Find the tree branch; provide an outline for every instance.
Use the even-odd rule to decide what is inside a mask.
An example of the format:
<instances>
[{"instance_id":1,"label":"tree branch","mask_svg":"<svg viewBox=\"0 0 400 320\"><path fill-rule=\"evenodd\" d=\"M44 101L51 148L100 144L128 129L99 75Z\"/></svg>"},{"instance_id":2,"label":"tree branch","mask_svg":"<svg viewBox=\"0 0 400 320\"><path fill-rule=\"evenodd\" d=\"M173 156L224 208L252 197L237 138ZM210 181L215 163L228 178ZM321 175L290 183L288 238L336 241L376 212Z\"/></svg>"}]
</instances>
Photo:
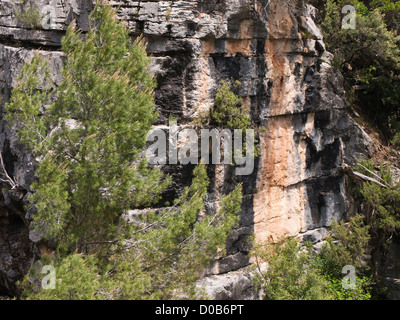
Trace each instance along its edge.
<instances>
[{"instance_id":1,"label":"tree branch","mask_svg":"<svg viewBox=\"0 0 400 320\"><path fill-rule=\"evenodd\" d=\"M16 183L14 181L8 174L5 168L3 159L2 154L0 151L0 162L2 173L2 175L6 178L4 179L0 179L3 182L8 183L11 187L13 190L16 186Z\"/></svg>"},{"instance_id":2,"label":"tree branch","mask_svg":"<svg viewBox=\"0 0 400 320\"><path fill-rule=\"evenodd\" d=\"M384 184L377 180L373 178L367 176L356 171L355 171L350 167L346 165L345 164L342 168L343 172L348 175L354 177L354 178L359 180L372 182L376 183L381 186L385 188L390 188L390 186L386 184ZM371 172L371 171L367 169L367 171Z\"/></svg>"}]
</instances>

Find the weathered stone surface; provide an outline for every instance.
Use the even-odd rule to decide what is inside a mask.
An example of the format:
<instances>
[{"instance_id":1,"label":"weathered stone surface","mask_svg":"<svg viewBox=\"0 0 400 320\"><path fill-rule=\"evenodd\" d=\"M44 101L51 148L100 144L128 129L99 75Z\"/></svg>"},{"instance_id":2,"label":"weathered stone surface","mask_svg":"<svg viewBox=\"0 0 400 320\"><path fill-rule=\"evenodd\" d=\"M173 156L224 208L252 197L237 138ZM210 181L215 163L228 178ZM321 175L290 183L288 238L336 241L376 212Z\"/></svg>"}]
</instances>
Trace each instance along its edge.
<instances>
[{"instance_id":1,"label":"weathered stone surface","mask_svg":"<svg viewBox=\"0 0 400 320\"><path fill-rule=\"evenodd\" d=\"M307 232L301 233L296 237L301 241L304 242L309 242L311 243L318 248L319 245L323 242L327 235L327 230L324 228L316 228L316 229L305 231Z\"/></svg>"},{"instance_id":2,"label":"weathered stone surface","mask_svg":"<svg viewBox=\"0 0 400 320\"><path fill-rule=\"evenodd\" d=\"M137 1L123 0L110 2L119 8L119 17L127 23L134 37L143 34L148 43L148 51L153 61L152 70L158 83L155 95L155 103L160 115L157 125L166 126L171 115L178 117L180 126L189 123L200 109L212 108L214 96L221 79L240 80L240 92L254 122L266 129L261 135L261 155L256 161L256 168L251 176L235 176L232 166L209 167L208 171L212 181L206 205L209 214L216 210L216 202L220 196L232 190L237 183L243 183L243 201L240 224L229 239L227 245L227 256L219 259L209 268L208 275L225 273L242 268L250 263L248 237L254 233L256 241L276 240L281 237L300 234L320 243L324 235L323 229L335 219L340 219L351 207L347 195L345 179L339 168L344 163L352 163L370 150L368 137L347 114L341 75L330 66L331 54L325 51L322 34L315 22L316 9L300 0L279 0ZM60 40L68 24L75 18L78 27L85 31L88 27L88 16L93 6L93 0L33 0L41 9L49 5L55 14L49 29L27 30L15 17L15 9L22 5L16 1L5 0L0 3L0 86L3 97L7 101L22 64L32 56L33 51L40 48L41 53L49 57L54 82L59 83L61 64ZM22 276L32 261L33 251L28 247L40 242L38 237L32 234L30 240L27 223L34 211L22 212L5 227L1 228L0 269L0 293L12 293L11 283ZM3 153L7 171L28 193L33 177L35 161L17 141L13 132L0 120L0 149ZM234 276L223 275L212 285L213 276L205 280L208 285L216 287L214 296L218 298L235 299L243 296L257 298L247 293L251 283L247 275ZM178 195L184 186L190 184L192 167L166 166L165 171L172 174L174 181L163 199L171 199ZM15 203L10 205L5 194L4 210L15 209ZM16 250L25 254L16 256Z\"/></svg>"},{"instance_id":3,"label":"weathered stone surface","mask_svg":"<svg viewBox=\"0 0 400 320\"><path fill-rule=\"evenodd\" d=\"M266 44L266 63L268 71L266 77L269 84L270 97L267 107L263 109L262 118L266 130L262 138L262 153L257 180L257 192L254 197L254 219L256 240L260 242L277 239L283 236L293 236L319 227L328 226L334 219L339 220L348 209L345 180L339 169L344 162L354 163L357 156L368 153L369 146L362 131L347 114L341 76L331 67L323 45L309 42L309 37L317 41L321 41L321 33L312 21L310 6L303 6L301 1L292 1L285 4L272 1L269 16L271 23ZM302 34L306 30L308 34L307 41L302 40Z\"/></svg>"},{"instance_id":4,"label":"weathered stone surface","mask_svg":"<svg viewBox=\"0 0 400 320\"><path fill-rule=\"evenodd\" d=\"M261 299L262 291L256 288L255 287L253 282L254 272L237 271L239 272L232 272L228 274L218 275L207 277L199 281L198 287L203 289L207 297L217 300L256 300Z\"/></svg>"}]
</instances>

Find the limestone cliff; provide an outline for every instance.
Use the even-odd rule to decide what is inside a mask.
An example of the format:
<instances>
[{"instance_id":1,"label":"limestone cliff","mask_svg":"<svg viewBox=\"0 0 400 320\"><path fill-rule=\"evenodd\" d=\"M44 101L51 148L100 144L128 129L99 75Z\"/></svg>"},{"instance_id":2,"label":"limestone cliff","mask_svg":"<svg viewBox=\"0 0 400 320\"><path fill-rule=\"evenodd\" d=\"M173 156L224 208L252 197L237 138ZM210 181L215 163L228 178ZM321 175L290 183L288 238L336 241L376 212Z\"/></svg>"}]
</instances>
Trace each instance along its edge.
<instances>
[{"instance_id":1,"label":"limestone cliff","mask_svg":"<svg viewBox=\"0 0 400 320\"><path fill-rule=\"evenodd\" d=\"M158 84L155 94L156 107L160 112L159 125L167 125L170 114L177 117L180 124L189 123L200 108L211 108L220 79L232 79L241 81L240 92L254 122L265 129L261 134L261 155L256 161L256 169L251 176L235 176L229 166L217 166L208 170L212 180L207 208L213 211L213 204L220 194L230 191L238 181L244 184L243 205L240 224L228 241L227 256L219 259L209 270L212 279L229 282L213 294L220 298L241 298L245 292L247 298L256 298L248 292L249 282L246 276L226 277L217 275L240 269L249 264L247 237L254 233L256 241L274 240L287 235L301 236L318 243L325 237L325 228L335 219L340 219L352 208L347 194L345 177L339 168L345 163L354 163L355 159L369 152L369 138L347 114L341 75L330 66L332 56L326 51L321 32L315 21L316 9L301 0L269 0L139 1L122 0L110 2L119 7L119 17L126 21L134 37L143 34L148 42L148 53L152 56L154 73ZM78 27L85 31L88 27L88 15L93 7L93 0L33 0L39 8L50 8L54 18L48 29L29 30L16 19L15 11L23 4L13 0L1 0L0 8L0 85L4 103L8 98L22 64L38 49L49 58L55 83L59 82L61 62L60 41L68 24L75 19ZM26 152L2 121L0 124L0 148L4 156L6 169L23 189L14 194L4 191L0 200L0 294L16 294L14 283L24 274L38 254L40 240L29 234L29 220L34 213L23 209L24 200L33 178L35 160ZM191 180L191 167L165 167L175 180L166 197L173 197ZM236 281L244 285L243 291L231 284Z\"/></svg>"}]
</instances>

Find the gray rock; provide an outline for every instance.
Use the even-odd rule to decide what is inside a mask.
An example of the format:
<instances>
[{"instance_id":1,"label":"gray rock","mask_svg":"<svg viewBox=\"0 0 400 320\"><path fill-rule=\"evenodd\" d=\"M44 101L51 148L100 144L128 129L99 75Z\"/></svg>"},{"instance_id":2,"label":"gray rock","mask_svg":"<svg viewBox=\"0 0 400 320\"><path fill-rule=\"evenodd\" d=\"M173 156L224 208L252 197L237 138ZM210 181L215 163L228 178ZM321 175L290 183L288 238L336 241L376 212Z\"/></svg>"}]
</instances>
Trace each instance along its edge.
<instances>
[{"instance_id":1,"label":"gray rock","mask_svg":"<svg viewBox=\"0 0 400 320\"><path fill-rule=\"evenodd\" d=\"M258 241L300 234L320 243L325 235L323 231L332 221L340 219L351 207L345 185L345 179L339 169L343 163L351 164L370 152L371 142L367 135L348 115L342 76L330 66L332 55L326 51L320 28L315 23L318 13L316 9L300 0L276 1L263 0L187 1L129 1L115 0L110 3L119 7L118 15L130 28L133 38L143 34L147 41L147 49L152 58L152 70L158 84L155 94L155 103L160 115L157 125L167 125L170 115L177 116L181 125L188 124L196 115L199 109L207 109L213 106L213 99L221 79L239 80L242 84L239 91L254 123L267 129L260 135L262 154L255 162L256 168L250 176L235 177L233 167L210 167L208 173L212 181L206 207L209 214L215 213L217 199L230 191L239 183L243 183L243 202L239 226L227 240L227 256L217 260L210 269L210 277L203 281L212 287L213 296L221 299L258 298L251 292L250 277L240 273L233 275L224 273L249 265L249 238L253 233ZM53 80L59 84L62 58L60 42L67 26L75 19L78 27L84 31L88 29L88 16L93 7L93 0L33 0L40 9L48 5L54 9L53 24L47 29L29 30L16 19L15 10L22 5L10 0L0 2L0 87L3 98L2 107L9 97L23 63L28 60L36 49L49 58ZM24 211L23 206L33 180L36 160L20 145L12 130L0 121L0 147L4 156L7 170L24 190L20 202L10 201L10 195L4 195L3 208L15 214L4 222L4 234L19 234L17 238L5 237L3 243L11 243L24 253L19 260L5 245L0 248L0 294L14 294L10 284L22 277L39 251L40 235L29 234L29 222L35 210ZM173 176L173 183L164 195L161 202L170 201L181 193L184 186L190 184L192 166L169 166L162 169ZM219 279L213 285L210 279Z\"/></svg>"},{"instance_id":2,"label":"gray rock","mask_svg":"<svg viewBox=\"0 0 400 320\"><path fill-rule=\"evenodd\" d=\"M299 239L304 242L306 241L310 242L315 245L315 244L319 243L325 239L327 234L327 232L325 228L318 228L316 229L307 231L307 232L298 235L298 237Z\"/></svg>"},{"instance_id":3,"label":"gray rock","mask_svg":"<svg viewBox=\"0 0 400 320\"><path fill-rule=\"evenodd\" d=\"M202 288L207 296L207 297L217 300L259 300L262 294L261 290L256 288L253 281L254 273L246 271L238 271L236 272L232 272L228 274L216 275L204 278L198 282L199 292Z\"/></svg>"}]
</instances>

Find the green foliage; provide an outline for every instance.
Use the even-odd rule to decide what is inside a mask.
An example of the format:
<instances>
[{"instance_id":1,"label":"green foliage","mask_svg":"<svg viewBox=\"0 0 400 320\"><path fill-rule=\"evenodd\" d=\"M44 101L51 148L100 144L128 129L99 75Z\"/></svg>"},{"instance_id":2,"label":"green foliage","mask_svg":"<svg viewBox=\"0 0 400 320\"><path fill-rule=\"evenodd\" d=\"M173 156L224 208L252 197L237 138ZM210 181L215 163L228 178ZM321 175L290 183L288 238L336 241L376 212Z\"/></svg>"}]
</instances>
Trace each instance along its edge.
<instances>
[{"instance_id":1,"label":"green foliage","mask_svg":"<svg viewBox=\"0 0 400 320\"><path fill-rule=\"evenodd\" d=\"M194 124L199 125L206 125L221 129L240 129L244 130L252 128L252 124L251 119L248 115L248 110L245 110L242 104L244 100L233 92L241 85L239 81L232 83L228 81L221 81L221 86L218 90L215 97L215 106L209 111L200 115L195 121Z\"/></svg>"},{"instance_id":2,"label":"green foliage","mask_svg":"<svg viewBox=\"0 0 400 320\"><path fill-rule=\"evenodd\" d=\"M257 137L263 128L258 128L253 124L248 110L243 106L243 99L238 96L235 92L240 87L240 82L236 81L235 83L223 80L220 87L215 95L214 106L211 110L204 111L199 113L198 117L194 119L193 124L196 126L207 126L213 128L217 128L221 130L225 129L229 129L233 130L237 129L242 130L243 136L246 136L246 129L254 129L254 140L256 144L254 148L254 158L260 155L260 146ZM243 153L246 153L246 143L244 138L243 147Z\"/></svg>"},{"instance_id":3,"label":"green foliage","mask_svg":"<svg viewBox=\"0 0 400 320\"><path fill-rule=\"evenodd\" d=\"M226 81L222 81L222 85L218 91L215 97L215 108L211 112L211 123L220 128L224 128L243 129L243 130L251 128L251 120L247 114L242 104L242 99L233 92L233 90L241 84L237 82L233 85Z\"/></svg>"},{"instance_id":4,"label":"green foliage","mask_svg":"<svg viewBox=\"0 0 400 320\"><path fill-rule=\"evenodd\" d=\"M396 132L392 140L391 139L391 144L395 146L396 147L400 147L400 132Z\"/></svg>"},{"instance_id":5,"label":"green foliage","mask_svg":"<svg viewBox=\"0 0 400 320\"><path fill-rule=\"evenodd\" d=\"M5 120L18 127L18 136L21 142L31 147L31 149L40 149L42 141L46 139L46 125L47 127L46 119L42 117L44 107L49 105L52 98L52 94L51 90L52 86L50 75L49 62L37 54L34 55L30 62L24 65L19 74L16 86L13 88L11 100L6 105L6 109L8 113Z\"/></svg>"},{"instance_id":6,"label":"green foliage","mask_svg":"<svg viewBox=\"0 0 400 320\"><path fill-rule=\"evenodd\" d=\"M400 229L400 213L399 209L400 201L400 189L399 185L389 188L384 188L374 183L367 182L362 185L361 192L365 205L365 211L368 215L371 227L379 239L380 244L387 243L394 233Z\"/></svg>"},{"instance_id":7,"label":"green foliage","mask_svg":"<svg viewBox=\"0 0 400 320\"><path fill-rule=\"evenodd\" d=\"M136 225L129 238L122 243L113 245L109 259L105 260L92 255L71 254L53 261L45 261L39 265L50 263L55 266L57 279L55 290L44 290L34 281L38 276L38 272L30 274L21 284L24 291L23 297L31 299L116 299L185 299L198 297L199 290L195 285L203 270L217 254L223 254L226 238L238 221L237 215L241 206L241 188L240 184L233 192L221 198L220 208L216 215L204 215L204 203L208 182L204 166L197 166L194 172L195 176L192 183L176 201L173 207L158 214L150 213L145 216L144 224Z\"/></svg>"},{"instance_id":8,"label":"green foliage","mask_svg":"<svg viewBox=\"0 0 400 320\"><path fill-rule=\"evenodd\" d=\"M346 265L350 265L359 270L363 269L365 265L364 256L365 258L366 248L370 239L369 231L370 227L363 222L364 217L360 215L356 215L350 219L348 223L342 222L334 222L331 226L332 237L328 238L326 244L322 249L320 256L323 262L323 272L332 276L339 277L341 273L341 269Z\"/></svg>"},{"instance_id":9,"label":"green foliage","mask_svg":"<svg viewBox=\"0 0 400 320\"><path fill-rule=\"evenodd\" d=\"M302 246L295 238L287 238L276 244L269 244L265 247L255 249L256 257L267 263L266 270L261 272L256 278L255 282L263 288L266 300L371 300L373 282L363 261L366 247L369 240L368 226L363 225L362 216L354 216L347 224L335 222L332 226L332 235L319 253L313 251L312 245L306 243ZM357 271L355 289L344 289L342 283L343 278L342 267L352 265Z\"/></svg>"},{"instance_id":10,"label":"green foliage","mask_svg":"<svg viewBox=\"0 0 400 320\"><path fill-rule=\"evenodd\" d=\"M380 263L385 258L394 235L398 234L400 227L400 212L398 208L400 207L400 183L394 181L389 164L381 164L378 166L370 160L365 160L356 166L355 170L380 182L367 181L360 183L353 182L352 194L354 198L358 199L358 209L363 215L370 229L370 246L371 266L374 273L374 280L378 281L381 276ZM381 285L376 287L377 294L385 295L384 289Z\"/></svg>"},{"instance_id":11,"label":"green foliage","mask_svg":"<svg viewBox=\"0 0 400 320\"><path fill-rule=\"evenodd\" d=\"M392 28L387 20L393 10L397 12L398 5L390 1L379 1L365 2L354 0L327 0L325 7L325 13L322 24L327 49L333 53L335 57L333 63L343 74L345 78L345 86L352 103L361 106L363 112L382 132L387 137L391 137L397 133L389 130L388 119L398 113L398 106L400 102L400 54L398 28ZM354 5L357 9L356 28L344 30L341 26L342 20L341 9L345 4Z\"/></svg>"},{"instance_id":12,"label":"green foliage","mask_svg":"<svg viewBox=\"0 0 400 320\"><path fill-rule=\"evenodd\" d=\"M19 21L25 26L31 29L40 29L41 27L42 15L41 15L38 7L33 3L29 1L24 6L22 11L20 7L18 7L15 14L18 21Z\"/></svg>"},{"instance_id":13,"label":"green foliage","mask_svg":"<svg viewBox=\"0 0 400 320\"><path fill-rule=\"evenodd\" d=\"M373 176L372 173L374 172L375 168L375 167L371 160L369 159L363 159L359 161L358 162L355 167L355 170L366 175L371 177Z\"/></svg>"},{"instance_id":14,"label":"green foliage","mask_svg":"<svg viewBox=\"0 0 400 320\"><path fill-rule=\"evenodd\" d=\"M365 9L365 5L358 1L342 1L328 0L325 9L325 17L322 24L328 48L333 53L340 62L342 69L346 63L351 65L355 69L352 75L355 80L361 71L365 71L366 67L370 72L374 70L376 75L380 73L387 72L394 68L396 71L400 66L400 50L397 45L399 38L395 33L387 29L382 13L377 9L369 11ZM349 3L355 5L357 9L356 29L342 29L341 25L342 21L341 10L342 6ZM385 67L392 68L388 70L384 70Z\"/></svg>"},{"instance_id":15,"label":"green foliage","mask_svg":"<svg viewBox=\"0 0 400 320\"><path fill-rule=\"evenodd\" d=\"M111 240L117 230L123 235L123 230L114 222L124 211L132 207L145 206L157 200L157 196L166 186L167 180L160 183L162 176L160 172L148 169L145 163L139 159L139 154L144 147L146 135L157 116L153 106L153 90L155 83L148 71L150 61L147 57L143 40L139 39L132 44L128 34L128 29L115 18L115 13L109 6L101 7L97 5L90 17L90 29L84 41L72 23L61 43L65 58L62 83L55 89L50 80L48 63L37 54L23 68L18 79L18 83L6 108L7 112L6 120L17 129L18 138L41 160L37 173L37 180L32 186L34 192L29 201L39 210L34 217L33 226L51 237L57 238L61 247L68 248L75 246L79 252L86 252L91 242Z\"/></svg>"},{"instance_id":16,"label":"green foliage","mask_svg":"<svg viewBox=\"0 0 400 320\"><path fill-rule=\"evenodd\" d=\"M398 148L400 147L400 110L396 111L393 115L389 116L389 127L390 131L393 135L393 137L390 141L391 145Z\"/></svg>"},{"instance_id":17,"label":"green foliage","mask_svg":"<svg viewBox=\"0 0 400 320\"><path fill-rule=\"evenodd\" d=\"M29 276L25 277L20 286L23 289L21 298L27 300L97 300L103 297L98 293L101 286L101 277L98 273L97 260L95 256L84 256L80 254L74 253L67 256L63 259L46 261L55 267L56 282L55 289L51 289L43 290L41 286L41 282L45 276L41 273L43 262L37 262L31 269Z\"/></svg>"},{"instance_id":18,"label":"green foliage","mask_svg":"<svg viewBox=\"0 0 400 320\"><path fill-rule=\"evenodd\" d=\"M374 240L378 245L380 247L389 240L392 236L400 227L400 211L398 210L400 203L400 184L393 181L393 177L390 166L389 164L381 164L380 169L378 173L375 172L375 165L369 160L365 160L356 166L356 170L362 173L378 180L384 182L385 187L379 184L372 182L364 182L356 190L361 197L363 206L363 213L366 217L371 229L371 233L375 235Z\"/></svg>"},{"instance_id":19,"label":"green foliage","mask_svg":"<svg viewBox=\"0 0 400 320\"><path fill-rule=\"evenodd\" d=\"M333 296L333 300L373 300L373 286L375 282L373 281L371 276L367 275L368 276L356 276L355 281L355 288L351 289L344 289L342 284L343 278L332 277L328 275L324 277L330 284L330 290ZM342 275L343 277L346 275Z\"/></svg>"},{"instance_id":20,"label":"green foliage","mask_svg":"<svg viewBox=\"0 0 400 320\"><path fill-rule=\"evenodd\" d=\"M319 270L315 266L314 257L310 247L301 248L298 241L294 238L289 238L279 242L278 244L271 244L257 252L257 256L268 264L267 269L255 278L256 284L261 285L265 295L265 300L331 300L333 297L329 290L329 284L323 277Z\"/></svg>"},{"instance_id":21,"label":"green foliage","mask_svg":"<svg viewBox=\"0 0 400 320\"><path fill-rule=\"evenodd\" d=\"M400 29L400 2L396 0L372 0L370 3L371 8L378 9L385 15L385 20L387 25L389 29L399 31Z\"/></svg>"},{"instance_id":22,"label":"green foliage","mask_svg":"<svg viewBox=\"0 0 400 320\"><path fill-rule=\"evenodd\" d=\"M235 190L221 198L214 215L206 215L204 205L209 182L205 167L200 165L195 168L193 182L174 203L172 207L161 211L142 214L140 222L130 223L126 213L133 208L146 208L155 202L171 180L163 177L159 170L149 168L141 155L145 145L147 134L157 117L154 107L153 94L155 83L149 71L150 61L146 54L144 41L140 38L132 43L126 27L117 20L115 10L98 2L90 16L90 28L84 37L70 24L62 41L62 48L65 55L62 83L56 87L51 80L48 62L37 53L22 69L16 86L6 107L6 120L12 125L21 141L39 160L29 202L38 211L33 216L31 228L58 243L56 256L50 260L43 257L39 265L35 265L21 285L23 298L32 299L158 299L197 297L196 283L201 273L217 255L223 254L227 237L237 223L242 200L242 188L239 184ZM54 266L56 274L56 289L43 289L40 285L40 266L46 263Z\"/></svg>"},{"instance_id":23,"label":"green foliage","mask_svg":"<svg viewBox=\"0 0 400 320\"><path fill-rule=\"evenodd\" d=\"M130 242L130 250L115 257L116 273L120 268L120 262L123 269L121 275L126 274L120 279L129 278L136 279L138 271L137 267L133 270L129 268L127 262L137 259L143 273L138 275L146 278L146 294L142 294L142 298L158 299L185 298L193 298L196 294L196 288L195 283L199 278L203 270L217 254L222 254L225 247L225 240L238 221L236 214L240 211L241 201L241 189L240 185L230 194L222 198L219 211L214 215L204 215L204 200L206 195L208 183L205 167L199 165L195 171L195 177L190 188L186 188L181 197L175 201L174 207L164 211L160 214L147 217L147 228L145 232L140 232ZM137 293L137 289L128 282L122 293L123 298Z\"/></svg>"}]
</instances>

